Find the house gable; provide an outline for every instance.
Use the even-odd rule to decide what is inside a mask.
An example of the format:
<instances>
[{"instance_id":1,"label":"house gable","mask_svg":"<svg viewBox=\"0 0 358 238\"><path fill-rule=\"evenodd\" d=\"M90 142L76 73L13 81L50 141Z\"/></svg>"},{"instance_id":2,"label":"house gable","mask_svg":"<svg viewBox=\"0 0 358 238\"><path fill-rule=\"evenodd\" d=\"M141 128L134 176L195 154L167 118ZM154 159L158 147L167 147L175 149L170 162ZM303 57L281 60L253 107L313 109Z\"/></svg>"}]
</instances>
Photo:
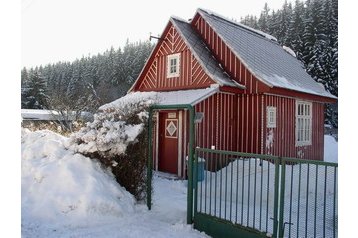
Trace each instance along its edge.
<instances>
[{"instance_id":1,"label":"house gable","mask_svg":"<svg viewBox=\"0 0 358 238\"><path fill-rule=\"evenodd\" d=\"M183 38L174 25L172 18L167 25L161 37L149 58L145 66L139 76L137 80L129 91L160 91L179 90L197 88L204 88L216 83L215 81L211 79L207 73L206 73L196 57L192 54L191 50L187 45ZM167 78L167 55L180 54L180 72L179 77L175 77Z\"/></svg>"}]
</instances>

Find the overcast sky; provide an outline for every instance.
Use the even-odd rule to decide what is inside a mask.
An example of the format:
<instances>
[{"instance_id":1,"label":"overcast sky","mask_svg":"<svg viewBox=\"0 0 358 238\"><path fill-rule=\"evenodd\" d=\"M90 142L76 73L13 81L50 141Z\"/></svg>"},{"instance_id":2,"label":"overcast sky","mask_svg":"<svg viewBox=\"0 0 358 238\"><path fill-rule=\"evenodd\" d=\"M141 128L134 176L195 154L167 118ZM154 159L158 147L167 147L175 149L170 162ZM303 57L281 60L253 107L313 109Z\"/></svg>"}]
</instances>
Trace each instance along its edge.
<instances>
[{"instance_id":1,"label":"overcast sky","mask_svg":"<svg viewBox=\"0 0 358 238\"><path fill-rule=\"evenodd\" d=\"M118 0L22 0L21 13L21 35L22 55L21 66L28 67L60 61L71 61L84 55L101 53L112 46L116 48L123 47L127 38L131 42L149 39L150 31L154 35L161 34L171 15L187 19L192 18L197 8L199 7L211 10L227 17L237 19L248 14L259 15L265 3L268 2L270 8L277 10L283 5L284 0L230 0L178 0L174 1L164 0L141 1L133 0L122 1Z\"/></svg>"}]
</instances>

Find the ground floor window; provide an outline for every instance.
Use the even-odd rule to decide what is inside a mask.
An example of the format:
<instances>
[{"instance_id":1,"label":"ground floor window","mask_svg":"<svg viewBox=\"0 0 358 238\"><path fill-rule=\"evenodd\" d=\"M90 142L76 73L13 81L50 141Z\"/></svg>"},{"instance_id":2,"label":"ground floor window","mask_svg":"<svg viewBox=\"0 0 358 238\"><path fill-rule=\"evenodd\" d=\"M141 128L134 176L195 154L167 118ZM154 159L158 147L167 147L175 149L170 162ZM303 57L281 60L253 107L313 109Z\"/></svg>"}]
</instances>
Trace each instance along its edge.
<instances>
[{"instance_id":1,"label":"ground floor window","mask_svg":"<svg viewBox=\"0 0 358 238\"><path fill-rule=\"evenodd\" d=\"M311 102L301 101L296 101L296 146L298 146L311 145L312 135L312 104Z\"/></svg>"}]
</instances>

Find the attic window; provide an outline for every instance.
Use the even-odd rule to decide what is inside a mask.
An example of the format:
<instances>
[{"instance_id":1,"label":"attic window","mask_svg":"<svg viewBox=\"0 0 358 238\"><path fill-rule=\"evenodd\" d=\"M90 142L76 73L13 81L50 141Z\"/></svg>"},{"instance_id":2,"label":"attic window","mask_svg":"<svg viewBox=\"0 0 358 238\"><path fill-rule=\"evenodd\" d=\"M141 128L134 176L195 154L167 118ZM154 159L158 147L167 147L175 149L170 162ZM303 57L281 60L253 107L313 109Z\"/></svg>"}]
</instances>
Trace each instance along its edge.
<instances>
[{"instance_id":1,"label":"attic window","mask_svg":"<svg viewBox=\"0 0 358 238\"><path fill-rule=\"evenodd\" d=\"M167 78L178 77L179 77L180 61L180 53L176 54L168 55L167 58Z\"/></svg>"}]
</instances>

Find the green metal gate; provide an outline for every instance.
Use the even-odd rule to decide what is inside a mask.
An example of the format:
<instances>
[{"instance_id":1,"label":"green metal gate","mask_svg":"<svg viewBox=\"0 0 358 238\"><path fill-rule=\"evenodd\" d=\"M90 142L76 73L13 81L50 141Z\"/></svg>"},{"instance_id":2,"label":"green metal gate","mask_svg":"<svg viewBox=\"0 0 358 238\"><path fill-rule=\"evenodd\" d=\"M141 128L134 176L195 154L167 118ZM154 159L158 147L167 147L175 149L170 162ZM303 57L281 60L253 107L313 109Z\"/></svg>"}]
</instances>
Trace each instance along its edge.
<instances>
[{"instance_id":1,"label":"green metal gate","mask_svg":"<svg viewBox=\"0 0 358 238\"><path fill-rule=\"evenodd\" d=\"M193 182L194 195L193 202L193 214L194 227L214 237L336 237L338 232L337 199L337 164L318 161L303 160L264 155L196 148L194 157Z\"/></svg>"}]
</instances>

